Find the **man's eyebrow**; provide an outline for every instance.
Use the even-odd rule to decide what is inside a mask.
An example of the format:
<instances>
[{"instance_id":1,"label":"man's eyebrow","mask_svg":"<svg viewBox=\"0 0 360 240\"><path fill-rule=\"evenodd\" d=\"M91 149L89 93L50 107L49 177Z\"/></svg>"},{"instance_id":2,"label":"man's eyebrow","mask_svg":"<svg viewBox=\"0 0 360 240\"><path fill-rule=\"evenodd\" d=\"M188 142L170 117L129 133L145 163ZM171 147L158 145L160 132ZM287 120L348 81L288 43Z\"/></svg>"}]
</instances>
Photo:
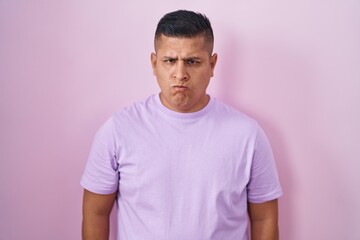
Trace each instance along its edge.
<instances>
[{"instance_id":1,"label":"man's eyebrow","mask_svg":"<svg viewBox=\"0 0 360 240\"><path fill-rule=\"evenodd\" d=\"M183 60L201 60L201 58L199 57L194 56L190 56L190 57L183 58Z\"/></svg>"},{"instance_id":2,"label":"man's eyebrow","mask_svg":"<svg viewBox=\"0 0 360 240\"><path fill-rule=\"evenodd\" d=\"M178 57L164 56L163 55L162 59L172 59L177 60L178 58Z\"/></svg>"},{"instance_id":3,"label":"man's eyebrow","mask_svg":"<svg viewBox=\"0 0 360 240\"><path fill-rule=\"evenodd\" d=\"M190 61L188 60L197 61L201 61L202 59L201 57L193 56L188 56L190 57L185 57L180 59L180 60L185 61ZM167 60L179 60L179 58L177 57L167 56L163 56L162 59Z\"/></svg>"}]
</instances>

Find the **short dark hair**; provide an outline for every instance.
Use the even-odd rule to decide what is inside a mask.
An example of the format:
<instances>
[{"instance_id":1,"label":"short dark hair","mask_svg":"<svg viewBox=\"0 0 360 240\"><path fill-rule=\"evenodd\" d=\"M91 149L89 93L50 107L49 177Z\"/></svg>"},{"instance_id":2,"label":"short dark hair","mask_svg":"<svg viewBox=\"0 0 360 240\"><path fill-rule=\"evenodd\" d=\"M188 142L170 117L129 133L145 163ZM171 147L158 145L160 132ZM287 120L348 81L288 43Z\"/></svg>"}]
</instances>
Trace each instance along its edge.
<instances>
[{"instance_id":1,"label":"short dark hair","mask_svg":"<svg viewBox=\"0 0 360 240\"><path fill-rule=\"evenodd\" d=\"M179 10L172 12L168 13L161 18L157 26L155 33L155 49L156 47L156 41L163 35L168 37L189 38L195 37L203 34L206 42L210 44L210 53L212 53L214 40L213 31L209 20L204 14L198 13L192 11L184 10Z\"/></svg>"}]
</instances>

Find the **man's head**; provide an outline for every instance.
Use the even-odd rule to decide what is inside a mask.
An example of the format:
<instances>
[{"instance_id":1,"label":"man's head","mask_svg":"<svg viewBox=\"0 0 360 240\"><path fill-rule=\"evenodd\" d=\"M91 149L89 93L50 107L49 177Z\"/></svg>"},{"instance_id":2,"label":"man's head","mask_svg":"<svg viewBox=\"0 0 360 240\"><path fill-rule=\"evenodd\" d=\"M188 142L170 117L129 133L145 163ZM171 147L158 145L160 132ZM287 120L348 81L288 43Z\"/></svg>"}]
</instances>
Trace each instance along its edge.
<instances>
[{"instance_id":1,"label":"man's head","mask_svg":"<svg viewBox=\"0 0 360 240\"><path fill-rule=\"evenodd\" d=\"M192 11L182 10L178 10L167 14L162 17L157 26L155 33L155 41L154 39L155 50L156 52L158 42L161 38L162 35L167 37L182 38L191 38L199 36L203 36L210 55L211 55L213 50L214 40L213 31L209 19L204 15L200 13L196 13Z\"/></svg>"},{"instance_id":2,"label":"man's head","mask_svg":"<svg viewBox=\"0 0 360 240\"><path fill-rule=\"evenodd\" d=\"M206 94L206 90L213 73L217 59L217 54L212 54L213 48L213 32L209 20L203 15L189 11L181 10L166 14L160 21L157 27L155 35L155 53L151 53L151 61L153 72L156 77L161 90L160 99L165 106L175 111L185 113L198 111L207 105L210 97Z\"/></svg>"}]
</instances>

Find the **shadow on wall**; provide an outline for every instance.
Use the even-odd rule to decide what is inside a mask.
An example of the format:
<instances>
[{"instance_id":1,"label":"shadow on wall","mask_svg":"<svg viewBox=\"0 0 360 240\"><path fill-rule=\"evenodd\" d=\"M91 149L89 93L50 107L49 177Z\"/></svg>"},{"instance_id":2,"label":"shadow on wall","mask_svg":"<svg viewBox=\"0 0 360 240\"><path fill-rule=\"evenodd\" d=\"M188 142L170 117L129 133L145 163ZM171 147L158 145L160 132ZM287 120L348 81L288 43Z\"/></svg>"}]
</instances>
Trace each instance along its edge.
<instances>
[{"instance_id":1,"label":"shadow on wall","mask_svg":"<svg viewBox=\"0 0 360 240\"><path fill-rule=\"evenodd\" d=\"M267 76L267 74L259 74L258 64L254 59L253 47L257 55L255 58L258 60L265 59L259 66L264 64L269 65L268 68L280 68L278 71L281 71L278 61L295 61L292 57L287 55L282 50L280 56L277 48L275 49L267 48L267 53L262 53L257 50L257 44L251 44L251 49L246 49L250 47L237 36L230 32L225 39L229 39L224 45L219 47L221 51L221 60L218 69L218 78L220 82L217 92L218 97L225 102L242 111L246 114L256 119L265 131L272 146L278 171L279 176L283 191L283 195L279 201L279 221L281 238L286 239L293 239L296 235L293 224L294 220L294 202L292 197L295 190L294 181L291 166L291 157L287 149L289 149L289 142L281 125L276 119L276 112L272 115L271 107L278 103L271 103L268 97L262 95L261 91L257 92L257 88L267 88L262 91L271 93L271 82L273 78L280 78L283 76ZM269 82L267 86L256 86L264 81L258 78L266 78L265 81ZM251 66L247 63L248 57L251 57L253 62L251 69L246 69ZM270 60L268 56L261 56L262 54L278 56ZM253 104L246 104L250 101L257 102ZM262 108L267 109L267 111L262 111ZM274 108L278 108L282 106L274 106ZM250 97L251 93L255 96ZM287 69L286 72L292 71ZM297 64L289 64L295 66ZM301 101L300 105L304 104ZM270 74L277 71L270 72Z\"/></svg>"}]
</instances>

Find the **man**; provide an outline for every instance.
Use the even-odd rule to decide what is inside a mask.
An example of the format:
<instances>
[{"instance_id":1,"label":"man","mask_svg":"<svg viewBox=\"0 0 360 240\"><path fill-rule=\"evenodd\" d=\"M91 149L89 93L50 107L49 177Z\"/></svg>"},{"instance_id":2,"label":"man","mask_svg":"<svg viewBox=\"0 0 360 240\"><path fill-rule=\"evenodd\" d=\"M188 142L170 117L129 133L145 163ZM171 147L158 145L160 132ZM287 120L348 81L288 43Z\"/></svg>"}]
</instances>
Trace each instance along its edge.
<instances>
[{"instance_id":1,"label":"man","mask_svg":"<svg viewBox=\"0 0 360 240\"><path fill-rule=\"evenodd\" d=\"M161 92L116 113L102 126L96 135L81 183L84 188L83 211L83 239L108 239L109 231L109 215L116 199L118 207L118 240L243 240L248 239L247 231L250 217L251 239L278 240L278 215L277 198L282 194L277 175L270 147L262 130L255 121L236 110L207 95L206 90L214 71L218 55L213 53L213 32L209 21L204 15L183 10L166 14L158 24L155 35L155 53L151 53L151 64Z\"/></svg>"}]
</instances>

